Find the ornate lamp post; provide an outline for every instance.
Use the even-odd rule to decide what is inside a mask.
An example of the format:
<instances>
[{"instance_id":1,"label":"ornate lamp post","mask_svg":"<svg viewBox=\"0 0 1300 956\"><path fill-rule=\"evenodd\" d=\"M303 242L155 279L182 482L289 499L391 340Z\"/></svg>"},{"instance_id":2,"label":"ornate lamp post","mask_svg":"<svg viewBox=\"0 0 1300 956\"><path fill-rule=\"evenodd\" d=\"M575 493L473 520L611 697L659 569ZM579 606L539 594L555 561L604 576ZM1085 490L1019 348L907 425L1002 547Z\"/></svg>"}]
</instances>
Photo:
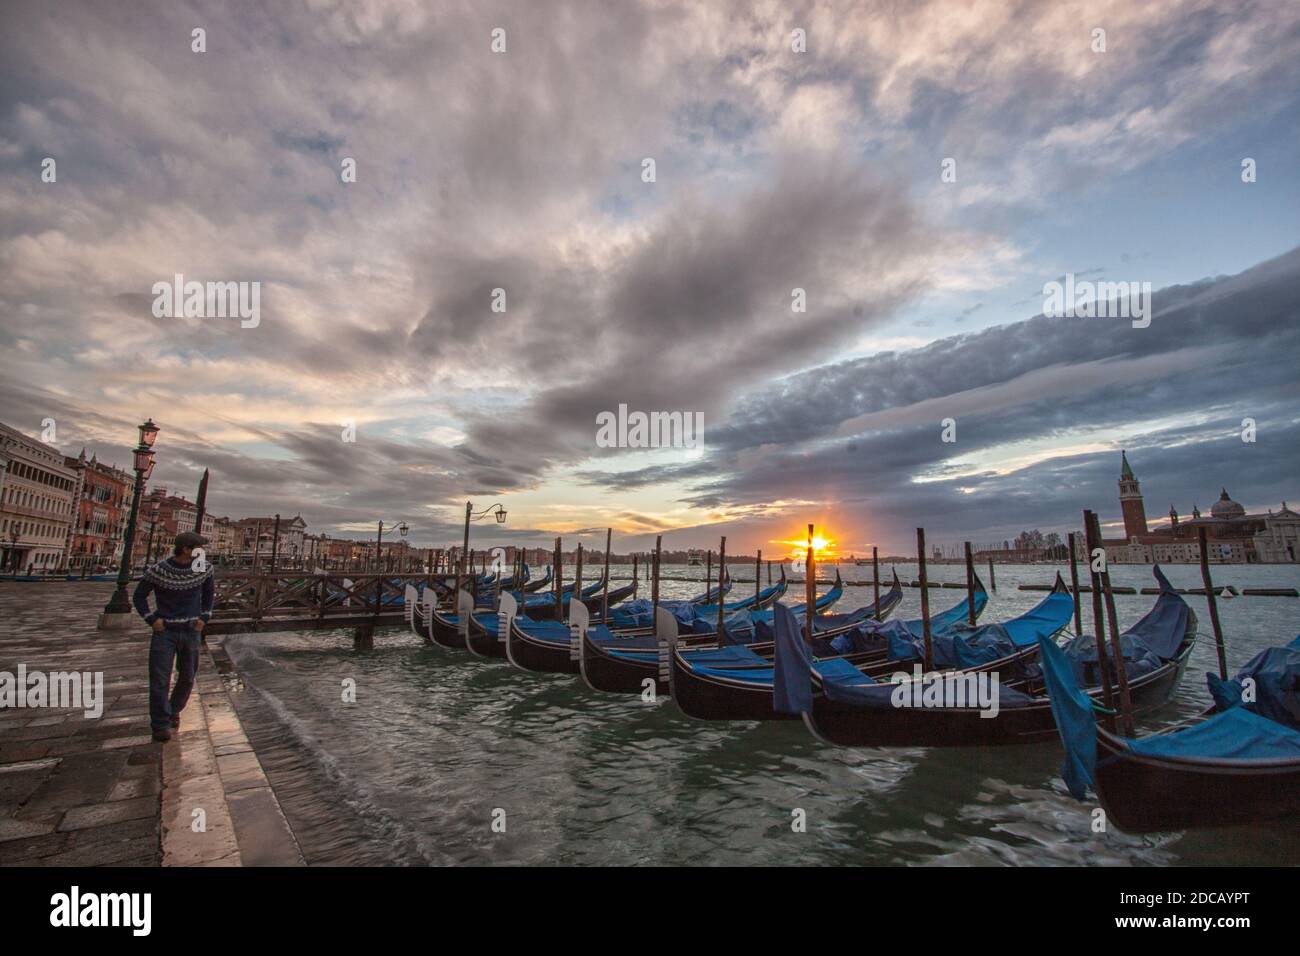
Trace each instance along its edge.
<instances>
[{"instance_id":1,"label":"ornate lamp post","mask_svg":"<svg viewBox=\"0 0 1300 956\"><path fill-rule=\"evenodd\" d=\"M473 510L472 503L467 501L466 508L463 538L463 546L461 558L461 566L466 574L473 575L473 568L469 567L469 528L470 522L480 520L490 514L494 515L498 524L506 521L507 512L499 502L479 512ZM458 572L456 590L458 594L461 586L461 576ZM472 589L476 595L476 586Z\"/></svg>"},{"instance_id":2,"label":"ornate lamp post","mask_svg":"<svg viewBox=\"0 0 1300 956\"><path fill-rule=\"evenodd\" d=\"M462 562L468 560L469 538L469 528L470 522L480 520L490 514L494 515L498 523L506 523L507 512L501 504L497 503L480 512L473 512L472 502L467 502L464 527Z\"/></svg>"},{"instance_id":3,"label":"ornate lamp post","mask_svg":"<svg viewBox=\"0 0 1300 956\"><path fill-rule=\"evenodd\" d=\"M381 519L378 524L377 546L375 563L376 579L376 594L374 616L378 617L382 601L382 587L383 577L381 564L382 560L382 538L385 526L385 522ZM406 537L409 527L405 521L400 521L395 525L402 538ZM390 523L388 527L392 528L394 524Z\"/></svg>"},{"instance_id":4,"label":"ornate lamp post","mask_svg":"<svg viewBox=\"0 0 1300 956\"><path fill-rule=\"evenodd\" d=\"M143 487L151 475L154 465L153 445L160 430L158 426L150 419L139 426L139 443L133 452L133 462L136 478L134 485L131 504L115 591L100 617L97 625L99 629L113 630L130 629L134 624L132 607L126 591L130 578L132 559L132 550L140 499Z\"/></svg>"},{"instance_id":5,"label":"ornate lamp post","mask_svg":"<svg viewBox=\"0 0 1300 956\"><path fill-rule=\"evenodd\" d=\"M381 569L382 553L382 538L385 527L385 523L382 519L378 524L376 559L375 567L377 572ZM410 528L405 521L401 521L395 525L402 539L406 537ZM395 526L391 522L388 525L390 530Z\"/></svg>"}]
</instances>

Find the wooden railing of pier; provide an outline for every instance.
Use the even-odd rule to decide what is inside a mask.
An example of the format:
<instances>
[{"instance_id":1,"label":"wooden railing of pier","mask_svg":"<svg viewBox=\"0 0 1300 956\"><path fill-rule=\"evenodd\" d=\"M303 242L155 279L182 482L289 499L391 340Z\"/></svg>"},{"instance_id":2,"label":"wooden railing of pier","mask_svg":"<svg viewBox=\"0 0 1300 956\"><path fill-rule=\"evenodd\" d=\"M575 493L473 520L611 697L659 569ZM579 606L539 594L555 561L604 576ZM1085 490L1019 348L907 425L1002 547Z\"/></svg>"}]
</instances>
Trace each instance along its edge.
<instances>
[{"instance_id":1,"label":"wooden railing of pier","mask_svg":"<svg viewBox=\"0 0 1300 956\"><path fill-rule=\"evenodd\" d=\"M215 634L255 631L304 630L402 625L405 621L403 598L406 584L424 585L432 581L446 583L442 575L344 572L316 573L297 572L259 573L228 571L215 576L214 611L206 631Z\"/></svg>"}]
</instances>

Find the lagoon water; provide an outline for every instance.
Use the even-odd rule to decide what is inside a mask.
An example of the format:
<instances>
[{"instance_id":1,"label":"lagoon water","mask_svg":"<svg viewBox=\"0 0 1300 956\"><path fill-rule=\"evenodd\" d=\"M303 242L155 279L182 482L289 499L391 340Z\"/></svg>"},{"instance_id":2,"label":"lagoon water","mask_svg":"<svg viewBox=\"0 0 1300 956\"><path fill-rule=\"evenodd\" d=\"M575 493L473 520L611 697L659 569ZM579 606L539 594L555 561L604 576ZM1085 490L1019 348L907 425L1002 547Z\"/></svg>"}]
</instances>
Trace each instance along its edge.
<instances>
[{"instance_id":1,"label":"lagoon water","mask_svg":"<svg viewBox=\"0 0 1300 956\"><path fill-rule=\"evenodd\" d=\"M655 703L593 692L576 677L525 673L505 664L426 646L409 631L380 631L372 651L354 651L348 631L230 635L223 639L238 678L230 681L239 714L311 864L904 865L1066 865L1300 864L1300 823L1142 836L1092 831L1091 804L1072 800L1057 775L1062 753L1056 744L981 750L837 749L816 742L801 723L705 723L689 720L666 698ZM1243 597L1219 602L1232 671L1258 651L1300 635L1300 598ZM1217 668L1205 597L1186 595L1202 626L1184 682L1171 705L1144 726L1155 727L1198 713L1208 702L1203 672ZM1016 589L1019 583L1050 584L1056 569L1041 566L1000 566L983 622L1002 620L1031 607L1044 595ZM1293 566L1215 566L1215 585L1299 587L1300 568ZM1142 616L1152 596L1116 596L1121 628ZM1140 588L1154 584L1147 567L1115 566L1112 583ZM1200 587L1199 568L1175 565L1165 570L1178 587ZM907 588L895 617L919 617L919 590ZM849 587L838 610L871 602L871 587ZM930 580L964 582L963 566L931 566ZM940 610L962 599L962 591L931 589L931 609ZM688 582L667 582L664 597L685 597L701 589ZM870 568L844 567L845 579L870 580ZM342 681L356 680L356 703L343 703ZM665 575L704 577L702 568L665 568ZM805 833L791 828L798 809L806 819ZM916 577L915 566L899 565L903 581Z\"/></svg>"}]
</instances>

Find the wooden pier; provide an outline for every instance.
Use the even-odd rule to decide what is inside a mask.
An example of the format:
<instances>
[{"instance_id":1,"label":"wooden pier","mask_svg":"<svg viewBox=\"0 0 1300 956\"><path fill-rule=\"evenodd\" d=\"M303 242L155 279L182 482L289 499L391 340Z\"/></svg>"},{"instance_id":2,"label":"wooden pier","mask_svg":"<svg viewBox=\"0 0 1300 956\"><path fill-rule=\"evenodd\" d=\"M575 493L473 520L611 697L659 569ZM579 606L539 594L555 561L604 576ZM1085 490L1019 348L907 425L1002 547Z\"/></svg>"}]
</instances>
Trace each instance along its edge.
<instances>
[{"instance_id":1,"label":"wooden pier","mask_svg":"<svg viewBox=\"0 0 1300 956\"><path fill-rule=\"evenodd\" d=\"M298 571L259 573L231 571L217 573L215 580L214 612L205 630L210 634L355 628L360 642L366 643L376 627L405 626L404 592L407 584L422 585L434 581L445 584L443 575L375 573L309 573Z\"/></svg>"}]
</instances>

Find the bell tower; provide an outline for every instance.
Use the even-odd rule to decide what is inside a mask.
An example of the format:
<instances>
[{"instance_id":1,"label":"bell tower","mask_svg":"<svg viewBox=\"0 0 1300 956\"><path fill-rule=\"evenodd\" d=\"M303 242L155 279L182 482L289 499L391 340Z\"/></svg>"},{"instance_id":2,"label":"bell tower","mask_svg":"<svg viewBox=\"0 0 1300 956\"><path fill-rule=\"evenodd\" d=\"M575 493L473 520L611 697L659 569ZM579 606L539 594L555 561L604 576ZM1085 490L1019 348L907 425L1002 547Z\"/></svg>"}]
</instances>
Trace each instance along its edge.
<instances>
[{"instance_id":1,"label":"bell tower","mask_svg":"<svg viewBox=\"0 0 1300 956\"><path fill-rule=\"evenodd\" d=\"M1124 523L1126 540L1130 540L1137 536L1146 536L1148 532L1143 501L1138 481L1135 477L1127 460L1126 453L1122 451L1122 467L1119 481L1120 501Z\"/></svg>"}]
</instances>

